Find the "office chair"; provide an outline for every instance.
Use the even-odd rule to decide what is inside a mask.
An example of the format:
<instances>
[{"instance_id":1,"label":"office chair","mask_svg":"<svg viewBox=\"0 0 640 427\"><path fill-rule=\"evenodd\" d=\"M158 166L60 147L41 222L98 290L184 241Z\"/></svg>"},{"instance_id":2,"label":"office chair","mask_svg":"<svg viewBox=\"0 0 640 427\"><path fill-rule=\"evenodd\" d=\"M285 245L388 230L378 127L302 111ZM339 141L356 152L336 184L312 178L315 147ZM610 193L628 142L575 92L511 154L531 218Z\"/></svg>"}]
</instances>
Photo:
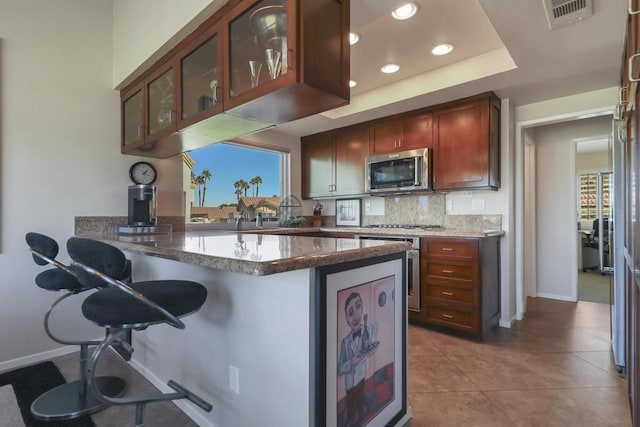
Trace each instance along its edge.
<instances>
[{"instance_id":1,"label":"office chair","mask_svg":"<svg viewBox=\"0 0 640 427\"><path fill-rule=\"evenodd\" d=\"M608 265L609 242L609 218L603 218L603 228L602 233L600 233L599 226L599 219L595 219L592 224L593 232L586 240L583 245L583 267L582 271L585 272L588 270L594 270L599 268L599 245L601 238L603 245L603 261L605 265Z\"/></svg>"},{"instance_id":2,"label":"office chair","mask_svg":"<svg viewBox=\"0 0 640 427\"><path fill-rule=\"evenodd\" d=\"M96 383L96 370L104 350L112 344L121 344L130 354L134 349L125 341L125 333L130 330L143 330L150 326L165 323L179 329L184 329L186 325L179 319L199 310L207 298L207 289L201 284L184 280L159 280L135 282L128 285L115 278L125 265L126 259L123 252L109 244L91 239L72 237L67 241L67 248L72 261L72 267L77 274L78 279L84 286L101 288L84 300L82 307L83 316L100 326L110 328L110 333L96 349L87 368L89 383L97 398L108 405L136 405L135 427L144 427L144 410L147 403L181 399L186 399L208 412L213 408L210 404L173 380L169 380L168 386L175 390L175 393L160 393L148 396L120 397L112 397L102 394Z\"/></svg>"},{"instance_id":3,"label":"office chair","mask_svg":"<svg viewBox=\"0 0 640 427\"><path fill-rule=\"evenodd\" d=\"M65 293L52 304L46 313L44 319L44 328L46 333L53 341L65 345L80 345L80 379L60 385L42 394L31 404L31 414L38 420L48 421L73 419L100 411L106 408L107 404L95 398L93 392L87 388L87 378L86 371L88 356L88 347L100 345L101 341L72 341L59 338L52 331L49 324L52 311L56 306L69 297L82 293L90 289L80 283L71 269L55 259L59 250L59 246L55 240L45 235L33 232L28 232L25 237L35 263L41 266L50 265L55 267L40 273L36 276L35 281L40 288L51 291L65 291ZM106 396L120 396L125 392L126 384L123 379L113 376L103 376L95 378L97 386ZM128 261L124 270L120 272L119 277L124 280L129 279L131 274L131 265Z\"/></svg>"}]
</instances>

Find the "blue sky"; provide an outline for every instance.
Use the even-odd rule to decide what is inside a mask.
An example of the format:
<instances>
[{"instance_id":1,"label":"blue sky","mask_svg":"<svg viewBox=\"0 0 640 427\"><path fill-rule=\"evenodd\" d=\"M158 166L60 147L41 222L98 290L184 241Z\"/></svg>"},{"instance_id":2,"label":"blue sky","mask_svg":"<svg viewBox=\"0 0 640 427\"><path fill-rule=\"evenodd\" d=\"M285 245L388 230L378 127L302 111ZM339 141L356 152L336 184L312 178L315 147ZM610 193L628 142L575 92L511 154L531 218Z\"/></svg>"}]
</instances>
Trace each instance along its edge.
<instances>
[{"instance_id":1,"label":"blue sky","mask_svg":"<svg viewBox=\"0 0 640 427\"><path fill-rule=\"evenodd\" d=\"M207 168L213 176L207 183L205 206L217 206L223 203L235 203L237 199L234 193L235 189L233 183L241 179L248 182L256 176L260 176L264 182L259 187L259 196L265 196L280 195L280 154L271 152L241 147L229 144L219 143L189 152L195 163L192 171L198 176ZM246 196L253 196L254 187L250 187ZM198 196L196 187L194 203L197 204Z\"/></svg>"}]
</instances>

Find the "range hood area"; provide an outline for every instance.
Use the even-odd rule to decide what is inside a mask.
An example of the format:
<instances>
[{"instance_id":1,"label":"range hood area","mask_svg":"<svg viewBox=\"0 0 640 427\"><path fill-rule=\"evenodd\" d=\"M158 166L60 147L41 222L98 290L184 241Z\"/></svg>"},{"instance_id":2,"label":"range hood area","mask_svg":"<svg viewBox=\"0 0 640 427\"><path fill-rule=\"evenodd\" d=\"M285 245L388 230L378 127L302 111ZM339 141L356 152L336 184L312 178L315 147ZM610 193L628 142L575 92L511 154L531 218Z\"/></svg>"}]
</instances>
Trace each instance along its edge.
<instances>
[{"instance_id":1,"label":"range hood area","mask_svg":"<svg viewBox=\"0 0 640 427\"><path fill-rule=\"evenodd\" d=\"M163 158L265 129L280 124L349 104L350 49L348 39L350 17L349 2L326 0L287 2L280 0L264 0L256 2L234 0L227 3L121 91L122 135L121 152L125 154Z\"/></svg>"}]
</instances>

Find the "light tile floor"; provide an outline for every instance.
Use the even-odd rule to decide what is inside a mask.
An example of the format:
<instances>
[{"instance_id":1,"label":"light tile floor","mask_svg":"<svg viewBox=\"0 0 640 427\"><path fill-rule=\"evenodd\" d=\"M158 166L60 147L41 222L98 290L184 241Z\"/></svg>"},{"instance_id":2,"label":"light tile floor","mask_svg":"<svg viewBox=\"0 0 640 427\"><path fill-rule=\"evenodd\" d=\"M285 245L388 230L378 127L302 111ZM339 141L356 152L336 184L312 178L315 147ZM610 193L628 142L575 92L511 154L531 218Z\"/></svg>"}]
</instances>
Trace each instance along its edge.
<instances>
[{"instance_id":1,"label":"light tile floor","mask_svg":"<svg viewBox=\"0 0 640 427\"><path fill-rule=\"evenodd\" d=\"M413 325L409 325L409 400L413 413L409 427L444 426L631 426L626 394L626 381L618 375L613 361L609 339L609 305L584 302L573 303L537 298L529 298L526 318L509 329L498 327L484 343L463 338Z\"/></svg>"}]
</instances>

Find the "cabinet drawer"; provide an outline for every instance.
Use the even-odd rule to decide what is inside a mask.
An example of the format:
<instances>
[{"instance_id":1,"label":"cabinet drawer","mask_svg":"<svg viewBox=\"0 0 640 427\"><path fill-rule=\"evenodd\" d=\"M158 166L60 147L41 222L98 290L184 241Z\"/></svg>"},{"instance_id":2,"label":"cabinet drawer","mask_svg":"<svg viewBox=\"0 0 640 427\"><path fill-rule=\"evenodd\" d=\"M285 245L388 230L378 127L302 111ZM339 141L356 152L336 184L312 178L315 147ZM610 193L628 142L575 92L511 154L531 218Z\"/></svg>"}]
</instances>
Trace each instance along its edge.
<instances>
[{"instance_id":1,"label":"cabinet drawer","mask_svg":"<svg viewBox=\"0 0 640 427\"><path fill-rule=\"evenodd\" d=\"M427 255L451 256L452 257L472 259L477 259L478 249L478 243L476 240L458 239L446 239L426 238L426 245L421 246Z\"/></svg>"},{"instance_id":2,"label":"cabinet drawer","mask_svg":"<svg viewBox=\"0 0 640 427\"><path fill-rule=\"evenodd\" d=\"M444 286L430 285L426 285L426 292L427 296L439 298L449 300L470 303L472 302L472 291L468 289L463 289L451 287Z\"/></svg>"},{"instance_id":3,"label":"cabinet drawer","mask_svg":"<svg viewBox=\"0 0 640 427\"><path fill-rule=\"evenodd\" d=\"M439 323L444 323L461 325L468 329L471 329L473 325L473 313L469 312L462 312L454 310L432 307L428 307L427 312L427 318L435 321Z\"/></svg>"},{"instance_id":4,"label":"cabinet drawer","mask_svg":"<svg viewBox=\"0 0 640 427\"><path fill-rule=\"evenodd\" d=\"M448 310L454 310L459 312L468 313L472 313L473 309L472 303L467 302L463 302L427 296L425 300L426 304L429 308L434 307L443 309Z\"/></svg>"},{"instance_id":5,"label":"cabinet drawer","mask_svg":"<svg viewBox=\"0 0 640 427\"><path fill-rule=\"evenodd\" d=\"M433 276L437 277L471 281L475 279L474 268L468 264L451 264L443 262L431 261L423 264L426 268L425 274L428 276Z\"/></svg>"}]
</instances>

